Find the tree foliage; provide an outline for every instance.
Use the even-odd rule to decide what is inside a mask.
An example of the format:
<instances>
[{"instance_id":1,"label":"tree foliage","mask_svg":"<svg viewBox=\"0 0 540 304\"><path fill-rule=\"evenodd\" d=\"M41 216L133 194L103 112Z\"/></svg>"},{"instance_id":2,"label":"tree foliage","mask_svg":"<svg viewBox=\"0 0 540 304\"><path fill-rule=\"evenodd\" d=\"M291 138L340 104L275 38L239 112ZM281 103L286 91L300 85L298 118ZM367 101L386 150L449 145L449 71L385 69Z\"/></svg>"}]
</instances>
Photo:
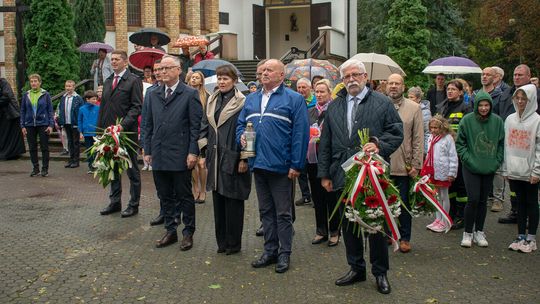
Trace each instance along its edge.
<instances>
[{"instance_id":1,"label":"tree foliage","mask_svg":"<svg viewBox=\"0 0 540 304\"><path fill-rule=\"evenodd\" d=\"M65 80L70 79L77 80L79 69L79 56L74 44L73 17L71 7L66 0L33 0L30 5L31 13L26 21L25 32L25 36L27 49L28 69L27 74L36 73L41 74L43 87L53 94L63 91Z\"/></svg>"},{"instance_id":2,"label":"tree foliage","mask_svg":"<svg viewBox=\"0 0 540 304\"><path fill-rule=\"evenodd\" d=\"M430 38L427 45L430 52L429 61L442 57L451 56L461 56L465 54L465 49L463 41L457 34L456 30L464 25L464 20L458 7L450 0L422 0L423 5L428 9L427 22L426 26L430 33Z\"/></svg>"},{"instance_id":3,"label":"tree foliage","mask_svg":"<svg viewBox=\"0 0 540 304\"><path fill-rule=\"evenodd\" d=\"M103 0L76 0L73 7L74 15L74 27L76 35L75 46L90 42L103 42L105 37L106 32L104 14ZM83 79L91 78L90 69L93 61L96 57L96 54L80 53L80 78Z\"/></svg>"},{"instance_id":4,"label":"tree foliage","mask_svg":"<svg viewBox=\"0 0 540 304\"><path fill-rule=\"evenodd\" d=\"M368 53L372 52L385 54L387 50L386 39L384 34L386 31L386 21L388 18L388 12L390 9L392 1L386 0L358 0L358 52L364 52Z\"/></svg>"},{"instance_id":5,"label":"tree foliage","mask_svg":"<svg viewBox=\"0 0 540 304\"><path fill-rule=\"evenodd\" d=\"M427 9L422 5L421 0L397 0L393 2L390 10L386 35L388 47L388 55L398 63L407 74L406 80L406 84L411 85L421 85L426 87L427 77L421 72L428 63L429 52L427 46L430 36L430 32L426 29L427 17Z\"/></svg>"}]
</instances>

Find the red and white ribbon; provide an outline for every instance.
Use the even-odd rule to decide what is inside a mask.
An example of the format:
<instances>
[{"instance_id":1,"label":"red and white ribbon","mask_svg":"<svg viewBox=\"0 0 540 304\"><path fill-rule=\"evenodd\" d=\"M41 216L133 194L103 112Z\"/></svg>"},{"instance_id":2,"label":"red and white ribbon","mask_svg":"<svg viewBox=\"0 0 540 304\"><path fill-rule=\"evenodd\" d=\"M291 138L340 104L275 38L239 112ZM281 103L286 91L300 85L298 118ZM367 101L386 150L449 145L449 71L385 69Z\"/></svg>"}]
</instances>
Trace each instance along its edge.
<instances>
[{"instance_id":1,"label":"red and white ribbon","mask_svg":"<svg viewBox=\"0 0 540 304\"><path fill-rule=\"evenodd\" d=\"M453 223L451 218L441 205L436 198L436 191L428 185L428 183L430 176L425 174L419 181L415 183L414 188L413 188L415 192L420 192L427 200L431 204L441 213L443 218L448 224L446 227L445 232L448 232Z\"/></svg>"},{"instance_id":2,"label":"red and white ribbon","mask_svg":"<svg viewBox=\"0 0 540 304\"><path fill-rule=\"evenodd\" d=\"M120 145L120 136L119 138L120 130L120 126L118 125L111 125L106 129L106 133L110 134L113 139L115 142L117 147L121 146Z\"/></svg>"}]
</instances>

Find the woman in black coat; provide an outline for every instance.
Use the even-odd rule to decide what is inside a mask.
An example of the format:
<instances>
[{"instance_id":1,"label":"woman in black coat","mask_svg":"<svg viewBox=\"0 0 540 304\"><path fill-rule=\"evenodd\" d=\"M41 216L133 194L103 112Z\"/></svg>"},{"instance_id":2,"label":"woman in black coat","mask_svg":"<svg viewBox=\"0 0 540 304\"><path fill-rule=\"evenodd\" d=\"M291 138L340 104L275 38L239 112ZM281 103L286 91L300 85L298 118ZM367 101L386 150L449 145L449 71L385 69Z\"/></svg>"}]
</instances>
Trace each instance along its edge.
<instances>
[{"instance_id":1,"label":"woman in black coat","mask_svg":"<svg viewBox=\"0 0 540 304\"><path fill-rule=\"evenodd\" d=\"M240 148L236 141L236 126L238 117L244 105L245 96L234 87L238 79L235 68L229 64L216 68L218 90L209 98L201 125L201 130L199 144L203 157L200 161L204 163L208 169L207 190L212 190L214 211L216 237L218 248L217 253L235 254L241 250L241 242L244 214L244 202L249 196L251 188L251 176L248 170L247 160L240 160Z\"/></svg>"},{"instance_id":2,"label":"woman in black coat","mask_svg":"<svg viewBox=\"0 0 540 304\"><path fill-rule=\"evenodd\" d=\"M15 159L26 152L25 148L19 120L20 114L20 108L10 85L6 79L0 77L0 160L6 160Z\"/></svg>"}]
</instances>

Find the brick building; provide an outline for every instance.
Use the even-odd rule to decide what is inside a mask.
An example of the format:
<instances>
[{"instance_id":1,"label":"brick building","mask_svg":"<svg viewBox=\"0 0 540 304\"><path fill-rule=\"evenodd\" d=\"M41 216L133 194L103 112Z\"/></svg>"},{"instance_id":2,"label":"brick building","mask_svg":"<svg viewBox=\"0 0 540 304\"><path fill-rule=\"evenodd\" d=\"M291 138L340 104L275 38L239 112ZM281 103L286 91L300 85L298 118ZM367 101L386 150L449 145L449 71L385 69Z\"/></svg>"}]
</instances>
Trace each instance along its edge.
<instances>
[{"instance_id":1,"label":"brick building","mask_svg":"<svg viewBox=\"0 0 540 304\"><path fill-rule=\"evenodd\" d=\"M203 35L219 31L219 0L104 0L106 31L105 42L118 49L122 49L130 53L135 50L128 38L132 33L144 27L154 27L166 32L171 38L172 42L181 35ZM15 26L15 13L0 13L0 70L1 76L6 78L16 91L16 74L15 53L16 49ZM0 5L11 6L15 5L16 0L0 0ZM179 49L163 46L171 53L179 53Z\"/></svg>"}]
</instances>

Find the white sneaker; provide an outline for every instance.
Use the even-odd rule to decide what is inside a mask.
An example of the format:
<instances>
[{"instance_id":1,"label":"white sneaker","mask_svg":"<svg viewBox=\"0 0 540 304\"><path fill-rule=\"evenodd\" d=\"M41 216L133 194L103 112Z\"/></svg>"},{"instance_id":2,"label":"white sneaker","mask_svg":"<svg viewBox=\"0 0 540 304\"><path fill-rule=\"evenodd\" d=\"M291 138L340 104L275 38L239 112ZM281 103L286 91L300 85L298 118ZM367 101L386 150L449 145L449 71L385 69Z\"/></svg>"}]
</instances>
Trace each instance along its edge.
<instances>
[{"instance_id":1,"label":"white sneaker","mask_svg":"<svg viewBox=\"0 0 540 304\"><path fill-rule=\"evenodd\" d=\"M151 171L152 171L152 166L151 165L147 167L149 168L146 170Z\"/></svg>"},{"instance_id":2,"label":"white sneaker","mask_svg":"<svg viewBox=\"0 0 540 304\"><path fill-rule=\"evenodd\" d=\"M463 247L470 248L472 245L473 233L471 233L463 232L463 237L461 242L461 246Z\"/></svg>"},{"instance_id":3,"label":"white sneaker","mask_svg":"<svg viewBox=\"0 0 540 304\"><path fill-rule=\"evenodd\" d=\"M486 239L485 234L483 231L475 231L473 235L473 242L479 246L480 247L488 247L488 243Z\"/></svg>"},{"instance_id":4,"label":"white sneaker","mask_svg":"<svg viewBox=\"0 0 540 304\"><path fill-rule=\"evenodd\" d=\"M518 238L517 238L509 245L508 249L515 251L518 251L520 247L525 241L525 240Z\"/></svg>"},{"instance_id":5,"label":"white sneaker","mask_svg":"<svg viewBox=\"0 0 540 304\"><path fill-rule=\"evenodd\" d=\"M533 251L537 250L537 248L536 241L523 241L519 247L518 250L524 253L529 253Z\"/></svg>"},{"instance_id":6,"label":"white sneaker","mask_svg":"<svg viewBox=\"0 0 540 304\"><path fill-rule=\"evenodd\" d=\"M142 168L141 170L144 171L148 170L148 165L145 164Z\"/></svg>"}]
</instances>

